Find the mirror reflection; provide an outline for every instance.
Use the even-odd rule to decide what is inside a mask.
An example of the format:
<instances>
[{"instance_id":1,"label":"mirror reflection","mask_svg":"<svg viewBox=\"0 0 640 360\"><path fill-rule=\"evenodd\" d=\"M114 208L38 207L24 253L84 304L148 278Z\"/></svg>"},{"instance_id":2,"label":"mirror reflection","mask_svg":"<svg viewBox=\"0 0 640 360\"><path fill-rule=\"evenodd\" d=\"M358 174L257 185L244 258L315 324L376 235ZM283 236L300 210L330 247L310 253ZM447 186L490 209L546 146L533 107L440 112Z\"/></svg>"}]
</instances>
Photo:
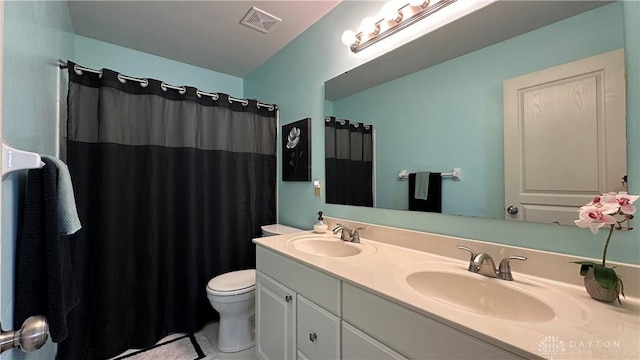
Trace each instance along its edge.
<instances>
[{"instance_id":1,"label":"mirror reflection","mask_svg":"<svg viewBox=\"0 0 640 360\"><path fill-rule=\"evenodd\" d=\"M347 119L351 124L365 124L373 128L370 143L373 150L370 164L363 164L359 172L371 170L372 178L354 186L356 177L332 168L331 164L345 160L336 154L334 145L326 144L327 202L337 204L356 204L339 196L338 188L358 189L371 192L371 204L357 205L393 209L410 210L416 200L429 209L418 208L413 210L499 219L525 220L506 211L509 205L505 203L505 103L504 84L512 79L624 48L623 5L616 1L579 14L431 66L355 93L344 92L336 99L336 84L349 83L351 73L358 74L358 68L329 81L324 85L327 91L325 104L326 124ZM596 188L575 188L563 189L578 195L591 197L601 191L624 191L622 179L626 171L626 148L623 142L620 154L604 154L607 159L615 158L622 159L622 168L612 177L617 180L598 181L598 168L594 172ZM554 173L538 177L544 180L545 176L553 183L571 184L557 179L571 179L575 177L575 169L554 169ZM564 125L565 132L570 127L592 126L591 122L581 123L581 117L572 112L573 125ZM582 197L569 204L569 219L575 217L575 209L585 203ZM555 136L548 136L547 146L564 149ZM440 174L452 172L455 167L460 169L459 181ZM440 49L431 47L413 55L426 57ZM532 221L567 223L554 218L543 218ZM624 128L624 80L622 80L622 120ZM377 75L370 67L368 76L358 76L369 81ZM439 202L441 206L433 208L427 203L431 195L431 202ZM579 139L566 142L572 146L581 143ZM579 111L586 111L597 106L588 105ZM341 180L352 181L346 188ZM524 204L512 204L522 210ZM561 117L558 121L564 121L566 111ZM550 158L548 163L553 164L555 158ZM401 170L407 170L404 179ZM579 80L574 86L582 86ZM603 94L594 94L596 99ZM551 112L555 109L542 109Z\"/></svg>"}]
</instances>

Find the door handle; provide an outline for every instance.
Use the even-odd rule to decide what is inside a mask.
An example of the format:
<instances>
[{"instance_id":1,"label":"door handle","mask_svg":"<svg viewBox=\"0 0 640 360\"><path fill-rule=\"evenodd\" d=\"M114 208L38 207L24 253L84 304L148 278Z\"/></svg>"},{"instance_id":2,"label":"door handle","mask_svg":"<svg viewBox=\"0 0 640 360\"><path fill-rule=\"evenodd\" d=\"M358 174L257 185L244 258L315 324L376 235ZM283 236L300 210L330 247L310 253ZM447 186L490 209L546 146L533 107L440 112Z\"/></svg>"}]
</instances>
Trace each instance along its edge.
<instances>
[{"instance_id":1,"label":"door handle","mask_svg":"<svg viewBox=\"0 0 640 360\"><path fill-rule=\"evenodd\" d=\"M514 206L509 206L507 209L507 213L514 215L518 213L519 211L518 207Z\"/></svg>"},{"instance_id":2,"label":"door handle","mask_svg":"<svg viewBox=\"0 0 640 360\"><path fill-rule=\"evenodd\" d=\"M25 320L20 330L14 331L2 331L0 326L0 353L18 346L25 352L31 352L39 349L46 343L48 336L48 324L46 318L43 316L37 315L39 316L31 316Z\"/></svg>"}]
</instances>

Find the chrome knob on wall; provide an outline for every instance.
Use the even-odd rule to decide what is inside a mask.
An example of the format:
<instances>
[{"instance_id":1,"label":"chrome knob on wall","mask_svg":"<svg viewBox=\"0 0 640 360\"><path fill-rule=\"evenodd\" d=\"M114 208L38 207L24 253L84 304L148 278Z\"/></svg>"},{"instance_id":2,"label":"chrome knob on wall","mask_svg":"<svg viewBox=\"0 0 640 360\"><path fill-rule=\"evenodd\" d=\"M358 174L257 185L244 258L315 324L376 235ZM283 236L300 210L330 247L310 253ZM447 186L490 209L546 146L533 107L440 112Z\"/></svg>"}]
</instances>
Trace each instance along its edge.
<instances>
[{"instance_id":1,"label":"chrome knob on wall","mask_svg":"<svg viewBox=\"0 0 640 360\"><path fill-rule=\"evenodd\" d=\"M518 213L519 211L518 207L514 206L509 206L507 209L507 213L514 215Z\"/></svg>"},{"instance_id":2,"label":"chrome knob on wall","mask_svg":"<svg viewBox=\"0 0 640 360\"><path fill-rule=\"evenodd\" d=\"M39 316L31 316L25 320L20 330L14 331L1 331L1 324L0 327L0 353L20 345L21 350L25 352L31 352L40 349L46 342L48 338L48 324L46 318L43 316L37 315Z\"/></svg>"}]
</instances>

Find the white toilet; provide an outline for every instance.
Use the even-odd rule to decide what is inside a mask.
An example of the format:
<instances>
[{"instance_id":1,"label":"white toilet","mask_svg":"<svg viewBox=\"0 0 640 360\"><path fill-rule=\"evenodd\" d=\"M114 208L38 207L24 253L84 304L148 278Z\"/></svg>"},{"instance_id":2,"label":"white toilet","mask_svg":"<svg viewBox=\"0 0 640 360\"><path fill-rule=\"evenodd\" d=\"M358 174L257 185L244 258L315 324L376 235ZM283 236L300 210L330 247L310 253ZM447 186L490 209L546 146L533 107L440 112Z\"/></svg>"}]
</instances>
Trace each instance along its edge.
<instances>
[{"instance_id":1,"label":"white toilet","mask_svg":"<svg viewBox=\"0 0 640 360\"><path fill-rule=\"evenodd\" d=\"M217 346L219 351L227 353L242 351L255 345L254 326L255 302L255 269L250 269L230 272L215 277L208 282L206 289L208 298L212 306L220 315ZM302 231L302 230L278 224L262 226L263 236L270 236Z\"/></svg>"}]
</instances>

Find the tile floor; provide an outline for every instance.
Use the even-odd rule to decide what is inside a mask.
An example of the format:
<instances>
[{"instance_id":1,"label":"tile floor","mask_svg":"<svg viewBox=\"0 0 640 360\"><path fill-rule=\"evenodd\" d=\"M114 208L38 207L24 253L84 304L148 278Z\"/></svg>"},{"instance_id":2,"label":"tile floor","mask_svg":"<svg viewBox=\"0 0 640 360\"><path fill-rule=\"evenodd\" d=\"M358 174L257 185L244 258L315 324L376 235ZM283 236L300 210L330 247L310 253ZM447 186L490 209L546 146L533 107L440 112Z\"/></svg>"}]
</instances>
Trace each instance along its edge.
<instances>
[{"instance_id":1,"label":"tile floor","mask_svg":"<svg viewBox=\"0 0 640 360\"><path fill-rule=\"evenodd\" d=\"M234 353L223 353L217 350L218 322L208 324L200 331L195 334L197 340L203 351L207 355L203 360L257 360L255 352L255 347L253 347L243 351ZM185 334L171 334L158 342L164 342L183 335ZM137 350L129 350L118 356L124 355ZM176 353L175 360L182 360L179 354ZM191 360L187 355L184 360Z\"/></svg>"}]
</instances>

